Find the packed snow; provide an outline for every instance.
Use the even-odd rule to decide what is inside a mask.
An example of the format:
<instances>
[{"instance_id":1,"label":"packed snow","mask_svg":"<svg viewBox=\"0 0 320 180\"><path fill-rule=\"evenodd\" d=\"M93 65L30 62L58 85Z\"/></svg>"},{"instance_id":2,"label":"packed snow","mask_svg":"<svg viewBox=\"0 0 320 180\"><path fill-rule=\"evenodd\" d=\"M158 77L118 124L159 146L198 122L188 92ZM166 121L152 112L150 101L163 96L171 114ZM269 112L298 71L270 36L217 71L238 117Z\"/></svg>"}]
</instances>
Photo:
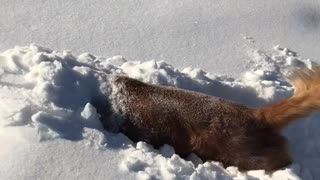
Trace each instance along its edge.
<instances>
[{"instance_id":1,"label":"packed snow","mask_svg":"<svg viewBox=\"0 0 320 180\"><path fill-rule=\"evenodd\" d=\"M0 0L0 52L18 45L22 45L34 42L55 49L70 49L75 54L87 52L107 57L121 54L129 60L137 60L146 61L151 59L164 60L177 67L182 68L190 66L197 67L209 72L227 74L236 77L245 69L246 55L243 50L247 45L245 38L250 41L259 49L269 49L272 45L281 44L286 47L297 50L304 56L317 60L320 55L318 48L320 44L320 0L289 0L285 1L273 0L262 1L252 0L238 0L234 1L212 0L154 0L150 1L140 0L67 0L44 1L40 0Z\"/></svg>"},{"instance_id":2,"label":"packed snow","mask_svg":"<svg viewBox=\"0 0 320 180\"><path fill-rule=\"evenodd\" d=\"M250 56L250 62L246 64L249 69L236 79L224 75L208 73L200 69L190 67L180 70L162 61L149 61L145 62L129 61L120 56L106 58L85 53L75 57L70 51L55 51L32 44L25 47L17 47L5 51L0 54L0 173L1 179L148 179L236 179L317 179L320 175L320 159L319 152L320 144L318 140L320 123L317 114L291 125L283 132L290 142L290 146L295 162L288 167L277 171L271 174L266 174L264 170L241 172L235 167L223 168L221 163L212 161L202 162L194 153L185 159L179 157L171 146L165 145L159 149L155 149L150 145L144 142L133 143L124 134L115 134L104 130L94 104L109 102L111 94L109 80L114 74L124 74L130 77L149 83L173 86L233 100L254 107L259 107L271 102L288 97L292 94L293 88L286 80L284 75L290 74L293 68L312 68L315 63L286 48L276 47L270 52L252 49L247 52Z\"/></svg>"}]
</instances>

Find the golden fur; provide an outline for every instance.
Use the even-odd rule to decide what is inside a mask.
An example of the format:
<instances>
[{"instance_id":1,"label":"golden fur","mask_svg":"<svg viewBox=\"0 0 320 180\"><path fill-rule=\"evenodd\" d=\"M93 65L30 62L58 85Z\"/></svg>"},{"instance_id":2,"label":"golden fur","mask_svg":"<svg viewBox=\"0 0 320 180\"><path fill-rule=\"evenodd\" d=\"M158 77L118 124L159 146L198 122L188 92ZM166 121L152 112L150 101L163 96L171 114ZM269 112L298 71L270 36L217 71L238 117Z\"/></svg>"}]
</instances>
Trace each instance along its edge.
<instances>
[{"instance_id":1,"label":"golden fur","mask_svg":"<svg viewBox=\"0 0 320 180\"><path fill-rule=\"evenodd\" d=\"M320 68L318 67L313 70L306 69L293 72L295 73L289 78L291 83L295 89L294 95L290 98L267 106L257 110L255 114L267 124L275 128L280 129L286 126L296 119L304 117L308 115L314 111L320 109Z\"/></svg>"}]
</instances>

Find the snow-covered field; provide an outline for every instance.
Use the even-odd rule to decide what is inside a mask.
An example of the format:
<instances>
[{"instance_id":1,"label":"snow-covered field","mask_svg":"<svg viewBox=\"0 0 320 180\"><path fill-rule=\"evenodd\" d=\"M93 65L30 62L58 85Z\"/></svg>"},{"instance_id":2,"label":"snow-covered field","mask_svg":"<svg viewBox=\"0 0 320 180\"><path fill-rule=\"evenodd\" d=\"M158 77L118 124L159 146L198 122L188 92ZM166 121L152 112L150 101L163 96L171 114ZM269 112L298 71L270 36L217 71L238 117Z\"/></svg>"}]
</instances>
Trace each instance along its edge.
<instances>
[{"instance_id":1,"label":"snow-covered field","mask_svg":"<svg viewBox=\"0 0 320 180\"><path fill-rule=\"evenodd\" d=\"M261 1L253 0L238 0L234 1L212 0L154 0L150 1L140 0L56 0L52 1L38 0L0 0L0 52L18 45L26 45L33 42L48 47L61 50L68 49L77 54L88 52L106 57L121 55L130 60L141 60L145 61L153 59L169 61L173 66L186 67L197 67L209 72L229 74L235 77L242 73L245 68L247 46L256 46L260 49L267 49L278 44L296 50L305 57L317 60L320 55L320 51L316 49L320 46L320 0L288 0L284 1L274 0ZM243 37L249 37L249 43Z\"/></svg>"},{"instance_id":2,"label":"snow-covered field","mask_svg":"<svg viewBox=\"0 0 320 180\"><path fill-rule=\"evenodd\" d=\"M190 179L320 179L320 121L320 114L315 114L288 127L282 132L290 140L290 147L295 163L289 167L271 174L266 174L262 171L239 172L236 167L223 168L218 162L203 162L194 155L182 160L169 145L156 150L143 142L135 144L122 134L114 134L104 131L92 102L107 102L110 96L108 79L111 75L122 73L148 83L169 85L230 99L254 107L259 107L271 102L290 96L292 89L283 76L293 68L304 67L312 68L315 62L320 62L320 0L265 1L247 0L228 1L194 0L177 0L173 1L161 0L146 1L140 0L92 0L88 1L70 0L45 1L41 0L0 0L0 180L31 179ZM32 45L24 47L15 47L15 45L27 45L34 42L42 46ZM278 44L298 52L297 53L274 45Z\"/></svg>"},{"instance_id":3,"label":"snow-covered field","mask_svg":"<svg viewBox=\"0 0 320 180\"><path fill-rule=\"evenodd\" d=\"M275 172L271 174L267 174L262 170L240 173L236 167L223 168L219 162L203 162L192 153L188 159L182 159L174 153L174 149L167 144L158 150L143 142L135 144L122 134L114 134L104 131L92 102L99 103L107 102L110 96L108 78L115 74L124 74L148 83L169 85L230 99L255 107L290 96L293 90L280 73L286 74L294 67L306 67L311 68L315 64L307 59L301 58L294 52L278 46L269 54L265 52L256 50L251 50L251 61L246 72L236 79L221 75L208 73L199 69L187 68L179 70L163 61L154 61L140 62L128 61L119 55L109 58L100 57L85 53L74 57L70 51L57 52L49 49L34 45L24 47L16 47L0 54L0 175L1 179L161 179L300 179L312 179L320 176L319 169L320 162L319 149L320 144L318 140L320 123L315 115L306 120L294 124L284 131L290 142L295 163L289 167Z\"/></svg>"}]
</instances>

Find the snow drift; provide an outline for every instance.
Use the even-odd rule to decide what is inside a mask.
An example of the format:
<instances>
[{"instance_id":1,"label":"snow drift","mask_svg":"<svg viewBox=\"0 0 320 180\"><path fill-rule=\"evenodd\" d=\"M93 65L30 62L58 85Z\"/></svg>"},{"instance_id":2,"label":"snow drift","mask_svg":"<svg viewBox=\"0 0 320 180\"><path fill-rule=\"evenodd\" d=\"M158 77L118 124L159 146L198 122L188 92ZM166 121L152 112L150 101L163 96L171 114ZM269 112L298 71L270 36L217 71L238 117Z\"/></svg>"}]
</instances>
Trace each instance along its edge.
<instances>
[{"instance_id":1,"label":"snow drift","mask_svg":"<svg viewBox=\"0 0 320 180\"><path fill-rule=\"evenodd\" d=\"M108 78L115 74L125 74L131 77L148 83L168 85L204 93L236 101L252 107L257 107L290 96L293 88L288 84L283 75L291 72L292 68L312 67L314 63L310 60L301 58L294 52L278 46L270 53L254 50L248 52L251 56L251 60L248 64L248 71L236 79L222 75L210 74L199 69L189 68L179 70L163 61L136 62L128 61L119 55L109 58L98 57L87 53L75 56L68 51L59 52L34 45L26 47L16 47L0 54L0 179L130 179L134 177L138 179L275 179L312 179L320 176L320 172L318 168L320 164L319 151L320 144L318 140L320 123L316 115L309 118L310 120L297 122L283 132L289 140L295 163L289 167L267 175L263 170L251 171L244 173L239 172L236 167L223 168L219 162L202 162L195 154L191 154L187 159L180 158L169 145L165 145L159 149L155 149L151 146L143 142L133 143L124 135L111 133L104 130L99 120L100 116L96 111L93 103L107 103L111 96L108 82Z\"/></svg>"}]
</instances>

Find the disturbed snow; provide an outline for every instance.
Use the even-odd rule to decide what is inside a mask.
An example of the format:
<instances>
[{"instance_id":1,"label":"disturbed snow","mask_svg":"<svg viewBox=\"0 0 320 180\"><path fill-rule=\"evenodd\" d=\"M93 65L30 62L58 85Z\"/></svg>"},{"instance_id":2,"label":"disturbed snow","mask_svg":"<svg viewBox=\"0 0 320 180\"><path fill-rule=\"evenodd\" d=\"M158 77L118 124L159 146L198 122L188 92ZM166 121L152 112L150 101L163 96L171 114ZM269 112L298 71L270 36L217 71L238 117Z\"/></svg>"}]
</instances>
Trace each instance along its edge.
<instances>
[{"instance_id":1,"label":"disturbed snow","mask_svg":"<svg viewBox=\"0 0 320 180\"><path fill-rule=\"evenodd\" d=\"M187 159L181 159L170 145L165 145L159 149L155 149L150 145L143 142L133 143L123 134L115 134L104 131L99 119L100 116L92 104L109 102L111 94L108 79L115 74L124 74L148 83L173 86L233 100L254 107L259 107L274 101L278 101L291 95L293 89L283 76L291 72L292 68L311 67L315 64L310 60L301 58L295 53L285 48L275 47L271 53L255 50L250 50L250 61L248 65L248 70L236 79L221 75L207 73L200 69L188 68L179 70L162 61L135 62L126 60L120 56L115 56L111 58L98 57L87 53L75 56L68 51L58 52L35 45L24 47L15 47L0 54L0 177L5 179L124 179L190 179L313 179L320 176L320 158L319 153L320 143L318 142L320 122L316 120L318 116L316 114L292 125L283 132L290 142L290 146L295 162L290 166L267 175L263 170L252 171L240 173L236 167L224 168L218 161L202 162L195 154L191 154Z\"/></svg>"}]
</instances>

